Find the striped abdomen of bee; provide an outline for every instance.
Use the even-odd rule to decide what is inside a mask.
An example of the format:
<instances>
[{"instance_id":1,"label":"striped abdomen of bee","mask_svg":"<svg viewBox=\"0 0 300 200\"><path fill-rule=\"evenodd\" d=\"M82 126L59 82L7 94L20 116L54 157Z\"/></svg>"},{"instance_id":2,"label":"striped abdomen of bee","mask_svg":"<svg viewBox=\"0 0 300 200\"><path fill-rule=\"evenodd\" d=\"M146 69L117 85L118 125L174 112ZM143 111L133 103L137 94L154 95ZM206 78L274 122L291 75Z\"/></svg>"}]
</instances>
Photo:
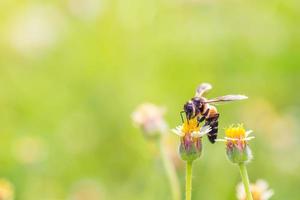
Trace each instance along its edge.
<instances>
[{"instance_id":1,"label":"striped abdomen of bee","mask_svg":"<svg viewBox=\"0 0 300 200\"><path fill-rule=\"evenodd\" d=\"M211 127L211 131L207 134L208 136L208 138L211 143L215 143L215 141L217 138L218 128L218 124L219 114L215 106L212 106L208 104L204 104L204 105L200 111L202 112L200 113L202 116L203 117L198 117L198 121L199 123L205 120L205 124L203 125L208 125Z\"/></svg>"}]
</instances>

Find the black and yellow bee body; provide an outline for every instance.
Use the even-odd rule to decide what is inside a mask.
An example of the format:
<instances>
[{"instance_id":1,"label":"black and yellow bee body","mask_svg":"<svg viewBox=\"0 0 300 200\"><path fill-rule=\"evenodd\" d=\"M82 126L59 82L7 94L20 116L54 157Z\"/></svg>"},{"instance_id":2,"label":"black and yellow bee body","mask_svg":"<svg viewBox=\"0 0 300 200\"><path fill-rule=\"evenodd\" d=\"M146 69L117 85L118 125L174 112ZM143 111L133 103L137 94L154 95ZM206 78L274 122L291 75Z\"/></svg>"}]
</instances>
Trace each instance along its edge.
<instances>
[{"instance_id":1,"label":"black and yellow bee body","mask_svg":"<svg viewBox=\"0 0 300 200\"><path fill-rule=\"evenodd\" d=\"M212 99L209 100L202 96L205 92L213 88L212 87L211 85L207 83L202 83L202 84L198 86L196 92L195 97L194 97L190 100L184 104L182 113L184 112L188 121L192 119L197 118L198 122L198 126L201 122L205 121L205 122L204 126L209 125L211 129L211 131L207 134L210 142L214 143L217 138L218 128L218 122L220 114L218 112L216 107L210 104L221 102L229 102L231 101L247 99L247 97L243 95L228 95L219 97ZM183 117L181 115L182 119L183 121Z\"/></svg>"}]
</instances>

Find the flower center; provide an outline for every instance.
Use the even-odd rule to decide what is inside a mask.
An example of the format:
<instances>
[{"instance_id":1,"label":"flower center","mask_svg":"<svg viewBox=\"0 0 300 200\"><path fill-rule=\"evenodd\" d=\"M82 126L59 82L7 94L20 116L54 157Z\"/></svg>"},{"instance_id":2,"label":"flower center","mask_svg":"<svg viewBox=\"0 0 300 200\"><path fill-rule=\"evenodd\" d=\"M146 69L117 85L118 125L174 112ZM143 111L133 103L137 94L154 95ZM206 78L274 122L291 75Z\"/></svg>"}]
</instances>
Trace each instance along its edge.
<instances>
[{"instance_id":1,"label":"flower center","mask_svg":"<svg viewBox=\"0 0 300 200\"><path fill-rule=\"evenodd\" d=\"M245 138L246 136L246 132L242 125L238 125L236 126L232 126L226 129L225 132L226 137L230 138L241 139Z\"/></svg>"},{"instance_id":2,"label":"flower center","mask_svg":"<svg viewBox=\"0 0 300 200\"><path fill-rule=\"evenodd\" d=\"M262 198L262 193L261 189L256 186L252 186L251 191L253 199L254 200L261 200Z\"/></svg>"},{"instance_id":3,"label":"flower center","mask_svg":"<svg viewBox=\"0 0 300 200\"><path fill-rule=\"evenodd\" d=\"M186 134L190 134L195 131L199 131L200 130L200 126L198 124L197 118L194 118L190 120L188 121L189 122L185 121L182 128L182 132Z\"/></svg>"}]
</instances>

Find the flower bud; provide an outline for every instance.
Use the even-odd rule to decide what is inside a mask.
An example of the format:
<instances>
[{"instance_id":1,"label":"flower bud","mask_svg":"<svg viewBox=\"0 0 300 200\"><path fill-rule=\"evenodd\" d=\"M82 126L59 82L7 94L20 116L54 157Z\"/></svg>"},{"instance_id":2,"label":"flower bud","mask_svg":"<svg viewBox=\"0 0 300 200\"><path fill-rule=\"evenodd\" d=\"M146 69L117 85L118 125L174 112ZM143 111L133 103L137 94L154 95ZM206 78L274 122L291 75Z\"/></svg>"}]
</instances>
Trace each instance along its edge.
<instances>
[{"instance_id":1,"label":"flower bud","mask_svg":"<svg viewBox=\"0 0 300 200\"><path fill-rule=\"evenodd\" d=\"M202 142L200 138L194 138L190 135L185 135L181 140L181 142L179 148L179 152L182 159L183 160L188 161L192 161L200 157L202 152Z\"/></svg>"},{"instance_id":2,"label":"flower bud","mask_svg":"<svg viewBox=\"0 0 300 200\"><path fill-rule=\"evenodd\" d=\"M200 127L196 118L188 121L189 122L184 122L183 126L179 126L175 129L173 129L173 132L180 136L180 140L179 153L182 159L183 160L188 161L192 161L200 157L202 152L202 136L206 134L211 130L209 126L205 126L200 129Z\"/></svg>"},{"instance_id":3,"label":"flower bud","mask_svg":"<svg viewBox=\"0 0 300 200\"><path fill-rule=\"evenodd\" d=\"M226 153L229 160L234 163L238 163L247 162L251 161L252 157L253 157L252 154L250 147L246 144L242 144L237 145L230 141L228 141L226 147ZM240 143L240 141L237 142ZM238 146L240 145L240 147Z\"/></svg>"}]
</instances>

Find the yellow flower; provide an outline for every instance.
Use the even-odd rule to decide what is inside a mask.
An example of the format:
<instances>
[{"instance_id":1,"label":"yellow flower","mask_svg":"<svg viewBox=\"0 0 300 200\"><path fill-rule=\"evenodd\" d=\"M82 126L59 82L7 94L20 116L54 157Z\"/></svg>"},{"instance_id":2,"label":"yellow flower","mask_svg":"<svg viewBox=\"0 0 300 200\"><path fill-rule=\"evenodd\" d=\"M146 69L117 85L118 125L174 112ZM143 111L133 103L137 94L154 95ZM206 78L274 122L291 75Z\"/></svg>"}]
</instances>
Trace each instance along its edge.
<instances>
[{"instance_id":1,"label":"yellow flower","mask_svg":"<svg viewBox=\"0 0 300 200\"><path fill-rule=\"evenodd\" d=\"M180 140L181 142L179 148L179 152L182 159L188 161L192 161L200 157L202 150L202 145L201 138L206 134L211 131L211 130L210 126L206 126L200 127L196 118L190 120L183 123L183 125L179 126L178 126L174 129L172 129L173 132L179 136L180 136Z\"/></svg>"},{"instance_id":2,"label":"yellow flower","mask_svg":"<svg viewBox=\"0 0 300 200\"><path fill-rule=\"evenodd\" d=\"M242 125L238 125L237 127L228 127L230 128L226 129L225 134L227 137L232 138L245 138L246 132Z\"/></svg>"},{"instance_id":3,"label":"yellow flower","mask_svg":"<svg viewBox=\"0 0 300 200\"><path fill-rule=\"evenodd\" d=\"M176 134L181 137L183 137L187 135L191 135L194 138L198 138L203 136L208 133L211 129L210 126L206 126L200 127L196 118L192 119L187 122L186 120L181 126L178 126L174 129L171 130Z\"/></svg>"},{"instance_id":4,"label":"yellow flower","mask_svg":"<svg viewBox=\"0 0 300 200\"><path fill-rule=\"evenodd\" d=\"M266 181L262 180L257 180L255 184L251 184L250 186L250 190L252 194L253 198L253 200L268 200L273 194L274 193L273 190L269 189L268 183ZM243 184L241 183L239 183L237 187L237 196L238 200L246 200L246 196Z\"/></svg>"},{"instance_id":5,"label":"yellow flower","mask_svg":"<svg viewBox=\"0 0 300 200\"><path fill-rule=\"evenodd\" d=\"M191 133L195 131L199 131L200 130L200 126L199 126L196 118L195 119L189 120L189 122L186 121L186 123L185 121L182 128L182 132L187 133Z\"/></svg>"},{"instance_id":6,"label":"yellow flower","mask_svg":"<svg viewBox=\"0 0 300 200\"><path fill-rule=\"evenodd\" d=\"M253 136L249 137L249 134L252 133L252 130L246 131L241 123L237 125L233 125L226 129L225 131L225 135L224 139L218 139L215 141L221 141L226 143L226 153L228 157L229 160L234 163L239 163L248 162L252 159L252 155L251 150L248 145L247 142L248 141L255 138Z\"/></svg>"},{"instance_id":7,"label":"yellow flower","mask_svg":"<svg viewBox=\"0 0 300 200\"><path fill-rule=\"evenodd\" d=\"M251 130L246 131L243 126L243 124L240 124L236 125L231 125L229 128L225 129L225 135L224 139L218 139L215 141L222 141L227 142L225 143L231 142L235 144L241 142L245 144L246 142L255 138L254 136L248 137L253 131Z\"/></svg>"}]
</instances>

